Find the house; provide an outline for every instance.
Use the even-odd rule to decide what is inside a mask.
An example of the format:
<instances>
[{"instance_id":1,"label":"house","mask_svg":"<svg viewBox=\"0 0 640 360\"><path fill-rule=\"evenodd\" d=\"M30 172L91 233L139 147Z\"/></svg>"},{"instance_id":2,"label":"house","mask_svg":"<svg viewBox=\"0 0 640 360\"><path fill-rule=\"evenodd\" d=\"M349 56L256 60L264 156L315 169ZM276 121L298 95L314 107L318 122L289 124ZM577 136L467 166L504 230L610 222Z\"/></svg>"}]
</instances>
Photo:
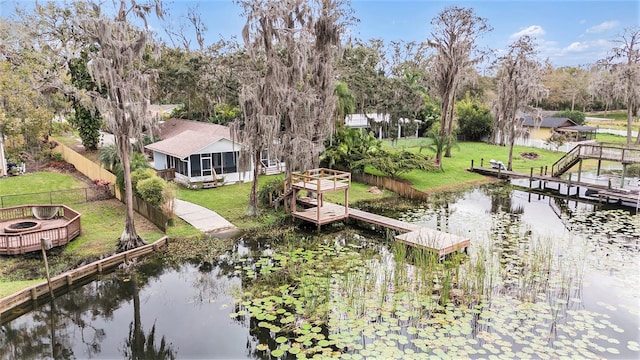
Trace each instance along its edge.
<instances>
[{"instance_id":1,"label":"house","mask_svg":"<svg viewBox=\"0 0 640 360\"><path fill-rule=\"evenodd\" d=\"M561 117L543 117L537 120L529 116L524 118L523 128L524 130L524 136L526 139L541 140L548 140L554 133L558 133L566 135L569 141L582 141L595 139L597 128L588 126L583 126L577 125L572 119Z\"/></svg>"},{"instance_id":2,"label":"house","mask_svg":"<svg viewBox=\"0 0 640 360\"><path fill-rule=\"evenodd\" d=\"M153 155L153 165L156 170L175 169L175 181L190 186L194 184L200 184L204 187L209 187L231 183L253 181L253 166L243 169L238 167L238 159L241 145L233 139L229 128L221 125L173 118L160 123L159 134L160 141L145 146Z\"/></svg>"},{"instance_id":3,"label":"house","mask_svg":"<svg viewBox=\"0 0 640 360\"><path fill-rule=\"evenodd\" d=\"M368 114L350 114L345 117L345 126L356 129L371 129L373 124L377 130L378 138L382 140L384 132L383 129L385 128L384 123L388 124L390 121L390 114L366 113ZM419 120L412 120L404 118L400 118L398 122L397 129L398 138L410 136L418 136L418 130L419 126L415 126L415 134L413 134L413 128L410 135L407 134L411 126L419 122Z\"/></svg>"}]
</instances>

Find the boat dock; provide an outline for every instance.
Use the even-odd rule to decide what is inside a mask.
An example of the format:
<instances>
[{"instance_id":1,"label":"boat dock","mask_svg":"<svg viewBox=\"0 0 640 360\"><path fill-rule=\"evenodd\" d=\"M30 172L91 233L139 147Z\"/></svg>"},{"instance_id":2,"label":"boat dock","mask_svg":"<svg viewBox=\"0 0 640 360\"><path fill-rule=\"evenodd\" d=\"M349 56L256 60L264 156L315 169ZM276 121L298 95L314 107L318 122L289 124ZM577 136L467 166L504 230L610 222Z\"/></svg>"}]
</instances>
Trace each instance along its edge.
<instances>
[{"instance_id":1,"label":"boat dock","mask_svg":"<svg viewBox=\"0 0 640 360\"><path fill-rule=\"evenodd\" d=\"M435 253L441 261L447 255L458 251L462 251L466 253L470 244L470 239L432 229L418 225L379 215L356 209L350 208L345 212L345 206L327 202L323 202L320 208L317 207L318 201L307 197L297 198L297 203L305 207L305 210L297 211L295 217L310 222L314 223L319 211L320 215L320 222L324 224L348 218L360 221L401 232L402 234L395 236L396 241L414 247L429 251Z\"/></svg>"},{"instance_id":2,"label":"boat dock","mask_svg":"<svg viewBox=\"0 0 640 360\"><path fill-rule=\"evenodd\" d=\"M467 170L487 176L492 176L501 179L516 180L515 185L526 187L534 191L538 190L545 191L549 190L568 197L581 197L594 200L601 204L617 203L637 208L640 207L640 190L637 186L627 185L624 176L620 179L608 179L601 183L595 182L583 181L582 166L579 166L579 170L577 174L569 173L567 178L547 174L547 168L540 168L538 173L532 168L529 174L506 170L499 167L484 167L484 161L481 161L481 167L474 166L474 162L472 160L471 167ZM629 187L624 189L623 185Z\"/></svg>"}]
</instances>

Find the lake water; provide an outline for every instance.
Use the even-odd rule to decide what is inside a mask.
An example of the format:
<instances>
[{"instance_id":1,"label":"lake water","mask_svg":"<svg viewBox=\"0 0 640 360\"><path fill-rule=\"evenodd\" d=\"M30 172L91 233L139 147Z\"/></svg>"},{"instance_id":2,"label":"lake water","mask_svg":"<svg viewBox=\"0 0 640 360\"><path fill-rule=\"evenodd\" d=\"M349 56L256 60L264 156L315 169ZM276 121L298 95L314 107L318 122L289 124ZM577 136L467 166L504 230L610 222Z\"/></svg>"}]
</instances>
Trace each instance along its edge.
<instances>
[{"instance_id":1,"label":"lake water","mask_svg":"<svg viewBox=\"0 0 640 360\"><path fill-rule=\"evenodd\" d=\"M150 258L131 272L115 272L56 298L53 307L48 303L0 326L0 359L55 358L189 358L193 359L296 358L318 356L350 358L425 358L429 356L461 358L640 358L640 272L639 251L640 217L624 211L594 211L592 206L528 193L493 184L457 194L435 196L431 204L413 204L395 217L470 238L469 256L457 256L443 264L436 264L404 247L395 246L376 233L345 228L318 239L302 232L290 232L275 239L240 239L228 253L214 259L178 262L162 257Z\"/></svg>"}]
</instances>

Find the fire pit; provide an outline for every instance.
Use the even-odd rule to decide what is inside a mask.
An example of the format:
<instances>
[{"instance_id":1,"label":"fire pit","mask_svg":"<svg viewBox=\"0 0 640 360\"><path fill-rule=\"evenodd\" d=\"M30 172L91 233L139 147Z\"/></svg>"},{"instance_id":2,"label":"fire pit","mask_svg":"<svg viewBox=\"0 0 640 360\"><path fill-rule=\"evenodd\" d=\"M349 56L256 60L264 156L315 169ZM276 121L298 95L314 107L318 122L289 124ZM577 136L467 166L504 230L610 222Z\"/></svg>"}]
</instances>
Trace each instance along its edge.
<instances>
[{"instance_id":1,"label":"fire pit","mask_svg":"<svg viewBox=\"0 0 640 360\"><path fill-rule=\"evenodd\" d=\"M4 229L6 233L16 233L25 232L27 231L39 229L41 226L40 222L34 221L21 221L19 222L13 223L5 227L5 229Z\"/></svg>"}]
</instances>

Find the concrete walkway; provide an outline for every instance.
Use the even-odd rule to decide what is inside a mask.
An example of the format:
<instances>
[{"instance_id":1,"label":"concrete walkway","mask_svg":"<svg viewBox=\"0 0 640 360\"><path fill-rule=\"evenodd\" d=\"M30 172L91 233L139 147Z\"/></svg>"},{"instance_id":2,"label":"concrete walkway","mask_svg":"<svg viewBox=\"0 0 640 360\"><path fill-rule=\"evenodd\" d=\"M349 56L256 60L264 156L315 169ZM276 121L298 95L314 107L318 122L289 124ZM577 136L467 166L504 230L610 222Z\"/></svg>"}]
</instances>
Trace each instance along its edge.
<instances>
[{"instance_id":1,"label":"concrete walkway","mask_svg":"<svg viewBox=\"0 0 640 360\"><path fill-rule=\"evenodd\" d=\"M174 210L175 215L181 218L199 230L206 233L217 233L231 231L235 231L237 227L215 212L196 204L182 200L175 199Z\"/></svg>"}]
</instances>

